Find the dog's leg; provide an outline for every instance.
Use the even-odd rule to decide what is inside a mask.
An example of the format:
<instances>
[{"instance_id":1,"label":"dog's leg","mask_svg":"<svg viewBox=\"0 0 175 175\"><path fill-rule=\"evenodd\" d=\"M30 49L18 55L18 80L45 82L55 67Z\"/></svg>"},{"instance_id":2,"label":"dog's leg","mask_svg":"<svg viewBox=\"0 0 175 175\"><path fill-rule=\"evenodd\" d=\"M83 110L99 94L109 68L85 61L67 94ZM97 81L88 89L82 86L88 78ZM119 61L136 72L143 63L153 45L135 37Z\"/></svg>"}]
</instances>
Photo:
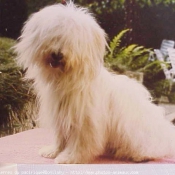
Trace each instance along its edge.
<instances>
[{"instance_id":1,"label":"dog's leg","mask_svg":"<svg viewBox=\"0 0 175 175\"><path fill-rule=\"evenodd\" d=\"M54 162L58 164L77 164L88 163L92 160L97 156L101 154L99 152L96 147L95 149L96 151L93 150L94 144L91 148L91 144L93 143L88 143L87 142L86 147L81 145L83 143L79 143L82 141L76 140L75 140L74 144L70 143L67 143L71 145L71 146L66 147L65 150L64 150L56 157Z\"/></svg>"},{"instance_id":2,"label":"dog's leg","mask_svg":"<svg viewBox=\"0 0 175 175\"><path fill-rule=\"evenodd\" d=\"M46 146L42 147L39 151L39 155L46 158L54 158L58 155L59 151L60 153L59 148L57 148L57 146L53 144L53 145Z\"/></svg>"},{"instance_id":3,"label":"dog's leg","mask_svg":"<svg viewBox=\"0 0 175 175\"><path fill-rule=\"evenodd\" d=\"M59 138L55 138L55 143L53 145L43 146L39 151L39 155L46 158L56 158L56 157L63 149L65 145L65 141L62 137L62 140L60 136Z\"/></svg>"},{"instance_id":4,"label":"dog's leg","mask_svg":"<svg viewBox=\"0 0 175 175\"><path fill-rule=\"evenodd\" d=\"M54 162L58 164L77 164L88 163L95 157L99 155L97 150L96 149L98 148L95 148L96 151L93 150L94 145L91 147L92 142L91 144L90 142L86 144L86 147L81 145L82 144L80 140L75 140L75 142L73 143L69 143L67 144L71 144L67 146L65 150L64 150L56 157Z\"/></svg>"},{"instance_id":5,"label":"dog's leg","mask_svg":"<svg viewBox=\"0 0 175 175\"><path fill-rule=\"evenodd\" d=\"M97 128L94 127L96 126L90 125L85 122L85 123L82 128L83 129L76 129L73 131L71 131L71 133L66 145L65 149L60 153L58 155L55 160L55 163L62 164L75 164L88 163L96 157L104 153L104 141L103 136Z\"/></svg>"}]
</instances>

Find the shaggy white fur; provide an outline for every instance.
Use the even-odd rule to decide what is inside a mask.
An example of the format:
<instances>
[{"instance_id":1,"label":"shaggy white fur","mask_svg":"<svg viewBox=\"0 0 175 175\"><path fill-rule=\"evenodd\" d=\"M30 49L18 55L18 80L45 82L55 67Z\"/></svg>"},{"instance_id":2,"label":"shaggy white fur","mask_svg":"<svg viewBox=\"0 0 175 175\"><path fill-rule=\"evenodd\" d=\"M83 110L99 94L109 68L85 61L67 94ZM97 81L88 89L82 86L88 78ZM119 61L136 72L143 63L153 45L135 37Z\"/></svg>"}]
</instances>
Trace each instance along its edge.
<instances>
[{"instance_id":1,"label":"shaggy white fur","mask_svg":"<svg viewBox=\"0 0 175 175\"><path fill-rule=\"evenodd\" d=\"M71 2L65 6L61 4L49 6L32 15L24 26L21 37L15 48L17 55L17 61L25 70L27 67L26 78L34 80L34 85L39 101L39 117L43 123L47 124L54 131L55 141L53 145L42 148L39 152L40 156L55 158L55 163L88 163L97 156L104 154L109 154L118 159L141 161L158 158L175 156L175 127L168 121L164 117L164 111L159 107L152 103L150 94L143 85L125 76L117 75L106 70L103 64L103 60L107 44L105 32L97 23L92 14L85 8L77 7Z\"/></svg>"}]
</instances>

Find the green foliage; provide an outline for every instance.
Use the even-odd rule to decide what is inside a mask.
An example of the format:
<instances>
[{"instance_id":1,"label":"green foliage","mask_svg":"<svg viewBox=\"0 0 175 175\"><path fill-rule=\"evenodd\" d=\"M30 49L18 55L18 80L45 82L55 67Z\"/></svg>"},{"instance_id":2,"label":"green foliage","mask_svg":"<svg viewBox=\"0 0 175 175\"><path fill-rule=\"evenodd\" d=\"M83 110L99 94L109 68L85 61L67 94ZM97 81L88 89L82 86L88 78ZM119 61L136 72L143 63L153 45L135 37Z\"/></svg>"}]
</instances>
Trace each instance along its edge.
<instances>
[{"instance_id":1,"label":"green foliage","mask_svg":"<svg viewBox=\"0 0 175 175\"><path fill-rule=\"evenodd\" d=\"M162 4L165 5L171 5L175 3L175 0L136 0L137 3L141 6L153 6Z\"/></svg>"},{"instance_id":2,"label":"green foliage","mask_svg":"<svg viewBox=\"0 0 175 175\"><path fill-rule=\"evenodd\" d=\"M118 35L114 37L114 39L110 42L109 47L110 45L110 51L106 56L105 61L108 65L110 67L114 70L118 70L120 72L128 71L139 71L144 72L154 63L149 62L148 58L149 58L150 49L147 49L142 46L138 46L137 44L132 44L128 46L121 47L121 40L124 36L124 35L131 30L127 29L122 31L118 34Z\"/></svg>"},{"instance_id":3,"label":"green foliage","mask_svg":"<svg viewBox=\"0 0 175 175\"><path fill-rule=\"evenodd\" d=\"M165 78L157 80L153 78L154 76L151 78L153 79L149 79L152 81L147 81L147 86L150 90L152 94L152 96L158 99L159 98L162 96L166 96L168 98L169 102L175 104L175 82L174 84L171 80L163 79Z\"/></svg>"},{"instance_id":4,"label":"green foliage","mask_svg":"<svg viewBox=\"0 0 175 175\"><path fill-rule=\"evenodd\" d=\"M175 83L173 83L172 86L171 92L173 93L168 94L168 97L170 102L175 104Z\"/></svg>"},{"instance_id":5,"label":"green foliage","mask_svg":"<svg viewBox=\"0 0 175 175\"><path fill-rule=\"evenodd\" d=\"M123 46L122 48L121 44L123 37L131 30L127 29L122 31L119 34L113 38L109 45L110 47L110 51L106 54L105 61L106 66L115 71L119 73L128 75L127 71L132 72L142 72L144 75L144 84L150 91L153 96L153 97L158 98L162 95L164 95L168 97L170 102L175 103L175 84L172 84L172 82L168 80L167 81L163 75L161 64L163 62L157 61L159 60L151 61L149 59L150 52L152 55L152 53L151 49L148 49L142 46L138 46L137 44L132 44L128 46Z\"/></svg>"},{"instance_id":6,"label":"green foliage","mask_svg":"<svg viewBox=\"0 0 175 175\"><path fill-rule=\"evenodd\" d=\"M173 5L175 4L175 0L126 0L98 0L94 1L90 0L76 0L75 3L76 3L90 7L94 12L98 14L107 13L113 13L115 11L119 9L123 9L125 8L125 4L130 3L136 3L139 7L143 7L147 6L149 7L153 6L162 5L166 6Z\"/></svg>"},{"instance_id":7,"label":"green foliage","mask_svg":"<svg viewBox=\"0 0 175 175\"><path fill-rule=\"evenodd\" d=\"M34 100L34 96L32 92L29 89L29 83L25 83L22 79L23 75L24 72L19 68L17 66L14 59L15 56L13 52L10 48L15 44L15 41L11 39L5 38L0 38L0 127L7 124L8 122L17 121L19 122L27 118L26 113L27 108L26 108L28 104ZM14 126L16 123L13 122Z\"/></svg>"},{"instance_id":8,"label":"green foliage","mask_svg":"<svg viewBox=\"0 0 175 175\"><path fill-rule=\"evenodd\" d=\"M77 4L91 8L94 13L99 14L108 13L110 14L117 10L126 8L125 7L125 4L130 2L129 1L123 0L95 0L97 1L89 0L75 0L77 1L73 1ZM44 6L56 3L59 3L63 0L37 0L33 1L27 0L26 1L28 5L28 13L30 14L37 11ZM135 4L136 2L140 7L149 6L155 6L160 4L167 5L171 5L175 3L175 1L173 0L135 0Z\"/></svg>"}]
</instances>

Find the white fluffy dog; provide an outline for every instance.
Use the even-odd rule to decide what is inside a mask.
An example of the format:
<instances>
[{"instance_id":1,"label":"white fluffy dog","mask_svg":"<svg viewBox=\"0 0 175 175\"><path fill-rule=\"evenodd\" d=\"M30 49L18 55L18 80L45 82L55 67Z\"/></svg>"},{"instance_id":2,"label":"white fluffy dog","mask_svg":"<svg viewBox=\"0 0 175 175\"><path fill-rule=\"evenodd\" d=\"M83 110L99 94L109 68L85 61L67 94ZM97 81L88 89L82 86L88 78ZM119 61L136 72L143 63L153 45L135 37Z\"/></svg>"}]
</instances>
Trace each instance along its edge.
<instances>
[{"instance_id":1,"label":"white fluffy dog","mask_svg":"<svg viewBox=\"0 0 175 175\"><path fill-rule=\"evenodd\" d=\"M131 160L136 162L165 157L170 157L175 156L175 127L168 121L164 117L164 113L162 109L151 102L151 98L149 92L142 85L131 79L122 75L116 75L110 72L104 67L103 62L105 51L107 45L105 32L97 23L91 13L85 8L77 7L71 2L64 5L60 4L49 6L32 15L26 23L23 29L22 34L15 48L17 55L17 61L25 70L27 67L26 78L34 80L34 87L37 93L40 107L39 114L40 120L54 130L55 142L53 145L42 148L39 152L40 156L55 158L55 163L87 163L91 161L96 157L100 155L108 154L117 159Z\"/></svg>"}]
</instances>

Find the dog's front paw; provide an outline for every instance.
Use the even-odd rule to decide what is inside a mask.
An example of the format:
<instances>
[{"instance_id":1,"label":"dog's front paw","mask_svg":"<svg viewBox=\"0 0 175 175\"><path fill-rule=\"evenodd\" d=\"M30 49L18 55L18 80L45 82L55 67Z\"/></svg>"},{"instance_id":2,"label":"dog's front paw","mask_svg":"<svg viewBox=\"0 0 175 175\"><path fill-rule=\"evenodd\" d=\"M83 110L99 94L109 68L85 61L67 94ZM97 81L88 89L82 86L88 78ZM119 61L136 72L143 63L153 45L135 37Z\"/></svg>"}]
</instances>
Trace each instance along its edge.
<instances>
[{"instance_id":1,"label":"dog's front paw","mask_svg":"<svg viewBox=\"0 0 175 175\"><path fill-rule=\"evenodd\" d=\"M54 162L57 164L79 164L83 163L85 162L81 161L81 159L75 155L70 154L65 152L61 152L55 159Z\"/></svg>"},{"instance_id":2,"label":"dog's front paw","mask_svg":"<svg viewBox=\"0 0 175 175\"><path fill-rule=\"evenodd\" d=\"M55 147L57 146L51 145L50 146L46 146L42 147L39 151L39 155L46 158L54 158L58 155L59 151L60 150Z\"/></svg>"}]
</instances>

